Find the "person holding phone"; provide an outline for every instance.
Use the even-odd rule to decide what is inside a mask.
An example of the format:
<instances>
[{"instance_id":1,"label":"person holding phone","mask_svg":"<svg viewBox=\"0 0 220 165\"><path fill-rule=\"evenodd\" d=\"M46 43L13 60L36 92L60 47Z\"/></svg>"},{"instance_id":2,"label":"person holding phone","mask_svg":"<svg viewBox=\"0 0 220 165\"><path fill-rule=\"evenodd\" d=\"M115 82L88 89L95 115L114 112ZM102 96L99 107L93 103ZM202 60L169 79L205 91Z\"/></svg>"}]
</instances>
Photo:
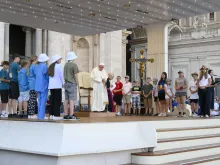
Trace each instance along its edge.
<instances>
[{"instance_id":1,"label":"person holding phone","mask_svg":"<svg viewBox=\"0 0 220 165\"><path fill-rule=\"evenodd\" d=\"M175 95L177 99L178 105L178 109L179 113L178 117L186 117L185 108L186 110L186 102L185 104L187 95L188 82L187 80L184 76L183 70L182 72L181 70L178 72L179 76L175 81L175 87L176 91ZM181 111L183 111L183 115L182 113Z\"/></svg>"}]
</instances>

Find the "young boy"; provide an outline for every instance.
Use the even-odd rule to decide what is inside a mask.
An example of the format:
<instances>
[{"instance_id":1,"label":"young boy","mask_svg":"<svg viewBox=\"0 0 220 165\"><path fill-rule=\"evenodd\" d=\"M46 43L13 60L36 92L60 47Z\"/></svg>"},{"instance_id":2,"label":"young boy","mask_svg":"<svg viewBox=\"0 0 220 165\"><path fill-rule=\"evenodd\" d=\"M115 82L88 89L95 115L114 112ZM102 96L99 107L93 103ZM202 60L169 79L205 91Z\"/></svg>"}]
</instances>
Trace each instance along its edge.
<instances>
[{"instance_id":1,"label":"young boy","mask_svg":"<svg viewBox=\"0 0 220 165\"><path fill-rule=\"evenodd\" d=\"M129 82L129 76L125 76L125 82L123 86L123 92L122 90L123 95L124 111L124 115L131 115L131 98L132 84L133 83Z\"/></svg>"},{"instance_id":2,"label":"young boy","mask_svg":"<svg viewBox=\"0 0 220 165\"><path fill-rule=\"evenodd\" d=\"M141 104L140 99L141 89L139 81L136 81L136 83L134 87L133 85L132 92L132 102L133 114L136 115L141 115L140 112L141 108Z\"/></svg>"},{"instance_id":3,"label":"young boy","mask_svg":"<svg viewBox=\"0 0 220 165\"><path fill-rule=\"evenodd\" d=\"M146 83L142 88L142 89L144 96L145 113L145 116L151 116L153 115L152 106L152 101L153 85L149 82L151 82L151 78L149 76L146 81Z\"/></svg>"},{"instance_id":4,"label":"young boy","mask_svg":"<svg viewBox=\"0 0 220 165\"><path fill-rule=\"evenodd\" d=\"M2 65L3 68L1 69L0 74L0 87L1 103L1 117L3 118L8 117L7 113L6 112L6 106L8 102L8 93L10 80L8 71L7 71L9 67L9 63L8 61L4 61Z\"/></svg>"},{"instance_id":5,"label":"young boy","mask_svg":"<svg viewBox=\"0 0 220 165\"><path fill-rule=\"evenodd\" d=\"M122 96L123 85L121 81L121 77L119 76L117 76L117 82L115 82L116 87L113 89L113 95L114 93L113 99L116 104L116 116L120 116L121 114L121 109L123 94Z\"/></svg>"},{"instance_id":6,"label":"young boy","mask_svg":"<svg viewBox=\"0 0 220 165\"><path fill-rule=\"evenodd\" d=\"M160 113L160 106L158 96L158 84L157 86L158 82L158 80L159 79L155 78L153 80L153 86L154 86L153 90L153 94L155 105L155 110L156 114L153 116L158 116Z\"/></svg>"},{"instance_id":7,"label":"young boy","mask_svg":"<svg viewBox=\"0 0 220 165\"><path fill-rule=\"evenodd\" d=\"M27 105L29 98L29 88L27 72L27 68L28 62L26 60L22 60L21 63L21 69L18 73L18 79L20 95L18 99L19 105L19 117L24 118L28 118L27 109Z\"/></svg>"}]
</instances>

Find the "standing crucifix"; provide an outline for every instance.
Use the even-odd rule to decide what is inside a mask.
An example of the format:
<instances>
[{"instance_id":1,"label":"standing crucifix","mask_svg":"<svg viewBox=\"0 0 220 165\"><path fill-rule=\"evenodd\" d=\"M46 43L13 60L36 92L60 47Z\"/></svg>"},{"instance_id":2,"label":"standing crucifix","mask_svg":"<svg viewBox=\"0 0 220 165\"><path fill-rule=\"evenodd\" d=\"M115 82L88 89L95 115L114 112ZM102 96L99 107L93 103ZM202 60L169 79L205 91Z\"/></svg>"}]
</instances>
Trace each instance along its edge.
<instances>
[{"instance_id":1,"label":"standing crucifix","mask_svg":"<svg viewBox=\"0 0 220 165\"><path fill-rule=\"evenodd\" d=\"M145 73L145 65L148 61L149 62L153 63L154 61L153 57L152 59L146 59L143 54L144 54L144 50L141 50L140 53L140 55L138 59L134 59L132 58L131 57L130 62L136 62L140 64L140 72L141 86L143 86L143 80L145 76L144 77Z\"/></svg>"}]
</instances>

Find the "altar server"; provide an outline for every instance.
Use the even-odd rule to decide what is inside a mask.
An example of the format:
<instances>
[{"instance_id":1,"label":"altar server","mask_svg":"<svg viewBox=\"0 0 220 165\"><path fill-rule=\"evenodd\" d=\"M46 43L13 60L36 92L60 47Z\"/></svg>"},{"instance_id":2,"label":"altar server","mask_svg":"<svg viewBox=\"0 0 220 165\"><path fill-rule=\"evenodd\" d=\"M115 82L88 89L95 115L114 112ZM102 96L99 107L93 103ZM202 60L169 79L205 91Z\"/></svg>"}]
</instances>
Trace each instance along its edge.
<instances>
[{"instance_id":1,"label":"altar server","mask_svg":"<svg viewBox=\"0 0 220 165\"><path fill-rule=\"evenodd\" d=\"M92 70L91 75L92 82L93 88L93 101L91 110L100 112L105 110L105 103L108 102L108 99L106 86L105 84L108 77L108 75L104 68L104 63L100 63L99 65Z\"/></svg>"},{"instance_id":2,"label":"altar server","mask_svg":"<svg viewBox=\"0 0 220 165\"><path fill-rule=\"evenodd\" d=\"M36 76L35 90L38 94L38 119L44 119L45 117L45 113L46 105L48 94L48 89L49 77L47 73L48 73L48 68L46 64L45 64L49 59L49 57L45 54L40 54L38 57L38 65L36 66L34 71Z\"/></svg>"},{"instance_id":3,"label":"altar server","mask_svg":"<svg viewBox=\"0 0 220 165\"><path fill-rule=\"evenodd\" d=\"M62 57L58 55L56 55L52 57L52 63L49 67L48 71L49 79L49 87L51 95L50 98L50 119L56 120L60 119L60 110L62 99L62 87L64 84L64 80L63 71L61 63Z\"/></svg>"}]
</instances>

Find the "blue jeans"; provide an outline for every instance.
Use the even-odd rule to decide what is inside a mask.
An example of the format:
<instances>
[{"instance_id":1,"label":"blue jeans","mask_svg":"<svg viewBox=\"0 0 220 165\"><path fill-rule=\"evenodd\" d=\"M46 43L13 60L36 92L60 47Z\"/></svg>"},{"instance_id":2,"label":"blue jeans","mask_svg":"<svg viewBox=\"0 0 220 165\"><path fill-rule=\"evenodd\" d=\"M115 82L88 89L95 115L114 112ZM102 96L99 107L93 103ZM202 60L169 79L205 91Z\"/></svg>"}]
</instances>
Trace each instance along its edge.
<instances>
[{"instance_id":1,"label":"blue jeans","mask_svg":"<svg viewBox=\"0 0 220 165\"><path fill-rule=\"evenodd\" d=\"M44 119L45 118L46 104L48 97L48 89L43 92L38 92L38 119Z\"/></svg>"}]
</instances>

